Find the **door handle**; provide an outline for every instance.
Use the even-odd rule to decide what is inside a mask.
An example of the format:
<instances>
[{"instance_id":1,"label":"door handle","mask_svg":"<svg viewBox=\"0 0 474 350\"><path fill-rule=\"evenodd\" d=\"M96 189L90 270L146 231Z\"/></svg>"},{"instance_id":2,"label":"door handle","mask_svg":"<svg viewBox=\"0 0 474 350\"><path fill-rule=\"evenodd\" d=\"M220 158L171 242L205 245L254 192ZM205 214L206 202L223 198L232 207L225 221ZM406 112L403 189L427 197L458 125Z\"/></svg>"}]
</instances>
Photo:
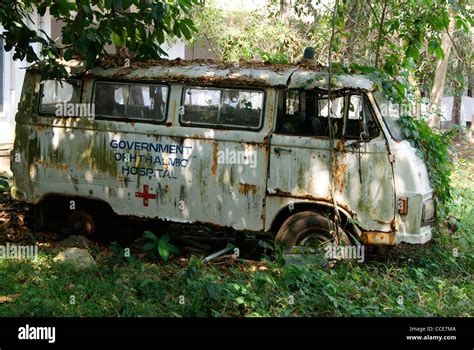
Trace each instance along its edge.
<instances>
[{"instance_id":1,"label":"door handle","mask_svg":"<svg viewBox=\"0 0 474 350\"><path fill-rule=\"evenodd\" d=\"M351 143L346 146L346 147L357 148L357 149L361 147L361 142L359 141L355 141Z\"/></svg>"},{"instance_id":2,"label":"door handle","mask_svg":"<svg viewBox=\"0 0 474 350\"><path fill-rule=\"evenodd\" d=\"M275 147L274 150L275 153L280 154L280 152L286 152L291 153L292 151L293 150L279 147Z\"/></svg>"}]
</instances>

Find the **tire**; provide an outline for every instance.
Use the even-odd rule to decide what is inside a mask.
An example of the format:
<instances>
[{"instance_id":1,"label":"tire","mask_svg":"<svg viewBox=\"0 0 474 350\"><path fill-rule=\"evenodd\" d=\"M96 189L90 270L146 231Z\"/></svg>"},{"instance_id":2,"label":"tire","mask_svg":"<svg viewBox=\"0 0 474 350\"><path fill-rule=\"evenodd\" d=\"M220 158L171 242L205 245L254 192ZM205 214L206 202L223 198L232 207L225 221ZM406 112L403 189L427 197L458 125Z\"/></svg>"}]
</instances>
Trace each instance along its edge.
<instances>
[{"instance_id":1,"label":"tire","mask_svg":"<svg viewBox=\"0 0 474 350\"><path fill-rule=\"evenodd\" d=\"M80 235L90 237L93 235L95 228L95 224L94 220L90 214L84 211L76 211L70 215L67 221L67 225L72 235Z\"/></svg>"},{"instance_id":2,"label":"tire","mask_svg":"<svg viewBox=\"0 0 474 350\"><path fill-rule=\"evenodd\" d=\"M349 245L351 244L350 240L345 232L340 227L337 235L331 228L333 225L329 219L319 213L311 211L303 211L295 214L288 218L283 224L277 234L275 242L287 247L300 246L307 246L315 248L320 248L326 244Z\"/></svg>"}]
</instances>

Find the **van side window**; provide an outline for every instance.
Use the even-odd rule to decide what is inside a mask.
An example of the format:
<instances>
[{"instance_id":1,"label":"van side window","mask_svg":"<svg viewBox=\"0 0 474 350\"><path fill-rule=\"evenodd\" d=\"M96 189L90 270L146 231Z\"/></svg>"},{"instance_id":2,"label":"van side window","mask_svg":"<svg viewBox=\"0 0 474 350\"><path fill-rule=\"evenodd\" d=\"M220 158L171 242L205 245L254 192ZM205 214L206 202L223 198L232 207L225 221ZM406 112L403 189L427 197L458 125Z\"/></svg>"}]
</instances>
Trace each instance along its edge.
<instances>
[{"instance_id":1,"label":"van side window","mask_svg":"<svg viewBox=\"0 0 474 350\"><path fill-rule=\"evenodd\" d=\"M300 112L300 92L296 90L288 90L287 94L286 95L285 107L286 111L286 115L298 115Z\"/></svg>"},{"instance_id":2,"label":"van side window","mask_svg":"<svg viewBox=\"0 0 474 350\"><path fill-rule=\"evenodd\" d=\"M41 83L41 95L40 99L39 112L43 114L50 114L58 116L66 116L67 108L64 108L64 104L75 104L80 102L81 90L82 86L81 81L77 80L65 81L47 80L42 82Z\"/></svg>"},{"instance_id":3,"label":"van side window","mask_svg":"<svg viewBox=\"0 0 474 350\"><path fill-rule=\"evenodd\" d=\"M349 91L334 91L334 95L329 98L326 92L310 90L302 91L296 91L288 90L285 92L282 90L279 103L276 132L289 135L305 136L326 137L330 136L330 123L331 121L333 136L342 139L367 139L377 137L379 132L370 104L366 96L362 94Z\"/></svg>"},{"instance_id":4,"label":"van side window","mask_svg":"<svg viewBox=\"0 0 474 350\"><path fill-rule=\"evenodd\" d=\"M94 98L96 114L103 117L113 117L136 120L164 121L166 113L166 104L168 91L168 87L163 85L133 84L102 82L96 82L95 87Z\"/></svg>"},{"instance_id":5,"label":"van side window","mask_svg":"<svg viewBox=\"0 0 474 350\"><path fill-rule=\"evenodd\" d=\"M221 91L214 89L199 89L190 88L185 90L184 97L184 103L185 109L182 118L182 122L196 124L217 124L219 111L220 97Z\"/></svg>"},{"instance_id":6,"label":"van side window","mask_svg":"<svg viewBox=\"0 0 474 350\"><path fill-rule=\"evenodd\" d=\"M293 135L314 135L309 127L305 114L302 110L301 100L304 100L304 93L297 90L287 90L285 93L282 91L279 98L279 104L276 131L278 133ZM306 100L308 100L309 96L306 96Z\"/></svg>"},{"instance_id":7,"label":"van side window","mask_svg":"<svg viewBox=\"0 0 474 350\"><path fill-rule=\"evenodd\" d=\"M317 108L315 117L310 119L315 135L320 136L325 136L329 137L331 132L329 122L331 119L332 130L333 136L337 138L342 138L344 118L346 105L345 104L345 96L331 96L330 100L328 96L320 95L317 99Z\"/></svg>"},{"instance_id":8,"label":"van side window","mask_svg":"<svg viewBox=\"0 0 474 350\"><path fill-rule=\"evenodd\" d=\"M184 112L181 117L182 124L230 127L243 127L257 129L261 126L263 106L263 92L246 90L190 87L185 89L183 98Z\"/></svg>"},{"instance_id":9,"label":"van side window","mask_svg":"<svg viewBox=\"0 0 474 350\"><path fill-rule=\"evenodd\" d=\"M345 139L364 139L377 137L379 134L379 130L377 126L372 112L369 106L369 102L365 95L350 95L348 102L348 115L345 128Z\"/></svg>"}]
</instances>

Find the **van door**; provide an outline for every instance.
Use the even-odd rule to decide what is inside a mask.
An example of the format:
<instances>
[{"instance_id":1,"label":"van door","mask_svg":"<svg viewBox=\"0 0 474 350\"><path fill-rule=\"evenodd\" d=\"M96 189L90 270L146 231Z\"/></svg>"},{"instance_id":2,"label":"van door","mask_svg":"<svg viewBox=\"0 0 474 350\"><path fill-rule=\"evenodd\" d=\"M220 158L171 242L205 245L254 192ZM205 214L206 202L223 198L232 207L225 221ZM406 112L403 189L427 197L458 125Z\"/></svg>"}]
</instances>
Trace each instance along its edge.
<instances>
[{"instance_id":1,"label":"van door","mask_svg":"<svg viewBox=\"0 0 474 350\"><path fill-rule=\"evenodd\" d=\"M168 193L170 203L175 200L171 193L180 193L179 199L186 203L185 211L171 206L169 216L192 222L206 222L229 227L239 230L262 231L264 226L264 206L268 161L268 149L265 143L267 132L261 131L264 127L264 115L272 114L275 92L244 88L232 88L185 86L181 95L179 121L181 126L174 129L174 136L190 147L191 151L188 164L177 176L178 180L175 184L181 188L170 189Z\"/></svg>"},{"instance_id":2,"label":"van door","mask_svg":"<svg viewBox=\"0 0 474 350\"><path fill-rule=\"evenodd\" d=\"M125 108L117 108L113 102L107 109L135 116L136 123L119 123L129 129L124 133L117 133L109 143L114 150L120 175L126 179L120 187L124 188L124 204L110 203L118 213L123 214L157 218L176 222L209 223L241 230L259 231L263 229L263 216L266 182L268 151L264 144L266 133L262 132L265 109L265 94L263 90L178 85L171 84L168 114L169 125L162 116L162 125L141 124L140 101L130 104L132 94L120 100L129 101ZM115 92L109 93L109 99L117 95L117 88L123 89L123 83L113 83Z\"/></svg>"},{"instance_id":3,"label":"van door","mask_svg":"<svg viewBox=\"0 0 474 350\"><path fill-rule=\"evenodd\" d=\"M370 230L391 231L390 225L394 217L395 207L392 165L389 160L386 142L367 99L361 93L346 91L335 92L329 104L327 94L314 91L288 91L283 106L278 112L275 133L271 139L270 166L267 192L269 196L267 200L267 207L277 211L290 201L319 201L331 204L330 182L334 183L334 196L340 206L349 211L353 212L362 226ZM329 140L329 120L333 126L334 141ZM328 119L330 107L332 119ZM331 142L334 152L331 157Z\"/></svg>"}]
</instances>

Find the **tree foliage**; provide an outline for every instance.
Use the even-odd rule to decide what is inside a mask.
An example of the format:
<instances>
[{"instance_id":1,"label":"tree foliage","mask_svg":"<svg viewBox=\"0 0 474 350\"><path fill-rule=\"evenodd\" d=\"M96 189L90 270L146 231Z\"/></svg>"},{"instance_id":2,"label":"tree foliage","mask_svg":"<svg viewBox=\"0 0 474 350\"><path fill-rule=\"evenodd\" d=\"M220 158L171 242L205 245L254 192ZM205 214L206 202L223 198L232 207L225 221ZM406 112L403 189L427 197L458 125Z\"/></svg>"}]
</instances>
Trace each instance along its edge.
<instances>
[{"instance_id":1,"label":"tree foliage","mask_svg":"<svg viewBox=\"0 0 474 350\"><path fill-rule=\"evenodd\" d=\"M339 66L353 66L379 69L391 77L404 76L405 84L399 85L399 94L406 95L408 86L409 77L414 78L414 82L429 82L428 76L433 75L433 64L427 64L445 57L441 45L441 38L449 26L450 18L454 18L456 30L469 33L473 20L466 5L462 1L400 0L374 0L367 2L360 0L343 0L338 2L335 24L335 35L332 45L332 61ZM219 58L234 60L252 58L258 54L264 59L285 56L289 61L297 62L306 46L315 47L317 62L322 65L328 65L329 39L332 26L333 3L319 0L299 0L293 1L271 0L266 7L258 11L248 12L230 12L218 7L211 1L194 16L200 34L206 36L213 44L213 51ZM261 55L262 51L268 55Z\"/></svg>"},{"instance_id":2,"label":"tree foliage","mask_svg":"<svg viewBox=\"0 0 474 350\"><path fill-rule=\"evenodd\" d=\"M125 47L136 57L141 59L156 58L167 54L160 46L170 37L183 37L189 40L196 29L189 15L193 7L198 4L198 0L174 0L162 1L140 0L31 0L9 1L1 0L0 5L0 23L4 29L2 35L5 41L5 51L14 51L13 58L30 62L46 61L43 74L60 78L68 75L57 59L61 58L67 61L76 55L85 61L88 67L92 67L99 56L106 54L105 46L113 43L119 47ZM62 43L58 44L42 30L38 32L27 27L27 22L33 22L35 10L41 17L49 13L54 20L65 22L62 31ZM34 51L32 44L40 43L41 48L38 53Z\"/></svg>"}]
</instances>

